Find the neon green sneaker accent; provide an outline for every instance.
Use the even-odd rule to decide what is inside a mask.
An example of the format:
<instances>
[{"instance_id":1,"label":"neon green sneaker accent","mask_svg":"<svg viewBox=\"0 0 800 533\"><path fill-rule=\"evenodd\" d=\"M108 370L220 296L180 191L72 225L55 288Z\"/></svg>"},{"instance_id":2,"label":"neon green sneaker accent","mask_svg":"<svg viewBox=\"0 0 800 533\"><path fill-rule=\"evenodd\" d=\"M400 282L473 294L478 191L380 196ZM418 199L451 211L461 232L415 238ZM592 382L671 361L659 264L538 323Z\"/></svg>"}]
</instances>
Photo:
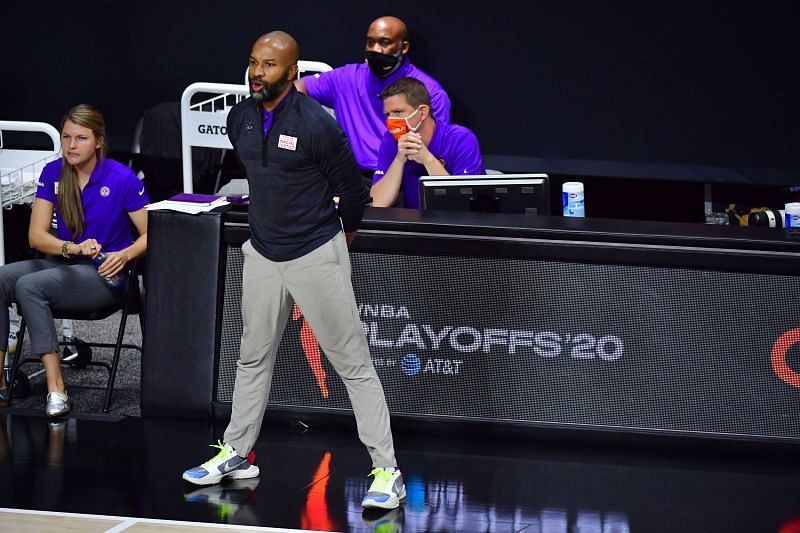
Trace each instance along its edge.
<instances>
[{"instance_id":1,"label":"neon green sneaker accent","mask_svg":"<svg viewBox=\"0 0 800 533\"><path fill-rule=\"evenodd\" d=\"M229 516L231 516L238 507L230 504L221 504L219 508L219 517L221 521L225 522Z\"/></svg>"},{"instance_id":2,"label":"neon green sneaker accent","mask_svg":"<svg viewBox=\"0 0 800 533\"><path fill-rule=\"evenodd\" d=\"M368 474L375 477L368 491L369 493L376 492L387 494L391 492L392 487L394 480L393 472L391 470L383 468L375 468Z\"/></svg>"},{"instance_id":3,"label":"neon green sneaker accent","mask_svg":"<svg viewBox=\"0 0 800 533\"><path fill-rule=\"evenodd\" d=\"M230 456L235 455L235 451L230 447L224 444L218 439L218 444L208 445L211 447L220 449L219 453L201 465L201 466L207 469L212 466L219 462L223 462L229 458Z\"/></svg>"},{"instance_id":4,"label":"neon green sneaker accent","mask_svg":"<svg viewBox=\"0 0 800 533\"><path fill-rule=\"evenodd\" d=\"M375 526L374 531L376 533L396 533L400 531L399 527L395 524L390 522L384 522Z\"/></svg>"}]
</instances>

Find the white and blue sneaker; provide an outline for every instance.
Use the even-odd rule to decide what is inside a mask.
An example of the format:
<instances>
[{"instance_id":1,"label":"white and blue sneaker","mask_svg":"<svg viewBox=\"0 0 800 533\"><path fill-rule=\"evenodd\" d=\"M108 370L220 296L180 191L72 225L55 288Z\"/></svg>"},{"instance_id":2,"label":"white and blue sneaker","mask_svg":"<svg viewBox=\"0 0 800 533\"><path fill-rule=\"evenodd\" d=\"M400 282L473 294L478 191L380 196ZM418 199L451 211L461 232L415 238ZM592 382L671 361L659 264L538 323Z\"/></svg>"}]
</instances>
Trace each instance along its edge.
<instances>
[{"instance_id":1,"label":"white and blue sneaker","mask_svg":"<svg viewBox=\"0 0 800 533\"><path fill-rule=\"evenodd\" d=\"M396 466L392 468L374 468L369 475L374 477L373 481L362 501L362 508L368 508L393 509L400 505L400 501L406 497L406 491L401 472Z\"/></svg>"},{"instance_id":2,"label":"white and blue sneaker","mask_svg":"<svg viewBox=\"0 0 800 533\"><path fill-rule=\"evenodd\" d=\"M231 446L218 441L218 445L209 445L220 450L216 456L199 466L186 470L182 476L184 480L196 485L208 485L218 483L225 477L229 477L233 479L247 479L259 476L259 468L249 462L246 458L239 456Z\"/></svg>"}]
</instances>

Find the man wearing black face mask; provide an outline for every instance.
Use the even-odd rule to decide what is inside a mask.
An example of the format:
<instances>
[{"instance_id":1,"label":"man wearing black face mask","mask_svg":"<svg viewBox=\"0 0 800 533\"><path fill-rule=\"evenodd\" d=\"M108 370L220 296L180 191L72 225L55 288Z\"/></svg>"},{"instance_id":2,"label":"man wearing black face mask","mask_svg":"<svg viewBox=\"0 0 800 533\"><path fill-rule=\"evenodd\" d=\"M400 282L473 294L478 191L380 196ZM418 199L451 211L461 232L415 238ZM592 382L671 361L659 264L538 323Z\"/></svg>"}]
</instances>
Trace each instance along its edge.
<instances>
[{"instance_id":1,"label":"man wearing black face mask","mask_svg":"<svg viewBox=\"0 0 800 533\"><path fill-rule=\"evenodd\" d=\"M303 78L295 82L296 87L327 107L334 109L338 121L347 135L356 159L368 186L372 184L372 174L376 168L378 149L385 130L385 119L383 113L383 102L378 95L392 82L402 77L418 79L425 85L430 95L435 118L448 123L451 104L446 92L437 81L411 64L407 56L410 47L406 23L394 17L386 16L374 20L369 27L366 41L365 62L358 64L349 64L329 72Z\"/></svg>"}]
</instances>

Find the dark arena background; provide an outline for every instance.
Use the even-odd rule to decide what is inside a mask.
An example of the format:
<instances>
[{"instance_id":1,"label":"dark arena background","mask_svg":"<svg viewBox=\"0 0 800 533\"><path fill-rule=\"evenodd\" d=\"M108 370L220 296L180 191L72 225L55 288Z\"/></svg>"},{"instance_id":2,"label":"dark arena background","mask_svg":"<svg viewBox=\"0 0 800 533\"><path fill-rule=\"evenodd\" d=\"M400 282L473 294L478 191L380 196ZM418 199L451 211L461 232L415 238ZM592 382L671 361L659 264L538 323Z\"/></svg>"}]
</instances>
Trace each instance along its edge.
<instances>
[{"instance_id":1,"label":"dark arena background","mask_svg":"<svg viewBox=\"0 0 800 533\"><path fill-rule=\"evenodd\" d=\"M452 99L452 121L475 130L488 166L510 171L532 171L545 164L589 175L617 176L777 185L800 184L798 114L795 22L800 8L790 1L708 3L677 1L657 6L628 0L611 6L593 2L495 2L490 9L484 2L434 3L411 0L400 5L359 0L342 3L315 1L277 6L215 1L123 2L96 0L69 4L53 1L11 2L2 9L7 24L0 39L5 61L2 108L6 120L37 120L58 124L65 110L77 102L92 102L106 115L112 149L127 150L137 121L144 111L162 102L178 101L183 90L193 82L241 83L252 40L266 31L282 28L299 40L302 58L324 61L334 66L361 61L366 27L377 15L392 14L409 24L412 62L441 82Z\"/></svg>"},{"instance_id":2,"label":"dark arena background","mask_svg":"<svg viewBox=\"0 0 800 533\"><path fill-rule=\"evenodd\" d=\"M638 533L643 532L800 532L800 284L800 236L780 228L746 227L749 211L800 200L799 2L553 2L309 1L305 2L35 0L0 3L0 120L42 121L57 127L65 111L77 103L92 103L106 116L110 157L143 171L147 191L182 191L179 100L192 82L241 84L253 39L270 30L283 29L298 39L302 58L338 66L362 61L366 28L377 16L394 15L408 23L411 62L441 82L452 102L451 120L476 132L486 168L508 174L547 174L551 216L368 208L350 252L357 311L390 409L396 453L408 493L402 506L384 513L361 513L371 463L358 434L345 387L326 358L300 308L293 309L278 353L270 401L254 452L261 477L200 487L183 482L181 472L213 456L230 417L241 333L242 245L249 237L246 207L225 207L195 216L162 209L148 212L148 256L141 266L144 313L129 318L123 338L143 351L123 349L109 413L101 412L108 373L74 364L62 365L73 408L68 416L50 420L43 414L48 385L36 359L23 367L31 388L0 407L0 531L265 531ZM212 193L217 166L221 185L242 175L234 159L207 148L194 148L195 192ZM28 206L3 211L6 263L28 258ZM163 172L144 171L147 154L135 132L150 112L173 110L150 137ZM587 218L560 217L561 185L568 180L585 184ZM79 338L114 342L121 319L118 313L103 321L76 324ZM37 135L3 131L0 151L42 147ZM111 355L96 348L93 361L111 361ZM29 334L21 349L30 356Z\"/></svg>"}]
</instances>

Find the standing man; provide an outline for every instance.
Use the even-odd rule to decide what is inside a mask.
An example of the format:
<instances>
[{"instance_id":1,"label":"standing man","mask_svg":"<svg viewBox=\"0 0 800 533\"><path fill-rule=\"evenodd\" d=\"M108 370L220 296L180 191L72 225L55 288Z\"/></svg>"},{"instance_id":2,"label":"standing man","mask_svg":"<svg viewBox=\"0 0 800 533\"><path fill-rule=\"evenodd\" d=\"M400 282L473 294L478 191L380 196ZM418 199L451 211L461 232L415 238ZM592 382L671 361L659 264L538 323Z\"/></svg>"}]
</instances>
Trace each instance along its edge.
<instances>
[{"instance_id":1,"label":"standing man","mask_svg":"<svg viewBox=\"0 0 800 533\"><path fill-rule=\"evenodd\" d=\"M371 184L381 138L385 130L382 102L378 95L395 80L402 77L410 77L420 80L428 88L437 119L449 122L451 104L449 98L440 84L431 77L411 64L407 56L410 46L407 27L402 20L391 16L383 16L370 23L366 39L365 62L346 65L324 73L299 79L295 83L298 90L309 95L323 105L333 109L339 123L350 141L355 157L367 184Z\"/></svg>"},{"instance_id":2,"label":"standing man","mask_svg":"<svg viewBox=\"0 0 800 533\"><path fill-rule=\"evenodd\" d=\"M394 205L398 197L402 196L403 206L409 208L420 208L418 180L421 176L472 175L483 175L485 171L477 139L473 132L465 127L434 119L435 113L430 96L424 84L415 79L405 77L396 80L380 93L380 97L383 101L386 126L380 147L371 192L374 207L386 207Z\"/></svg>"},{"instance_id":3,"label":"standing man","mask_svg":"<svg viewBox=\"0 0 800 533\"><path fill-rule=\"evenodd\" d=\"M243 331L230 421L217 455L202 465L185 471L182 479L198 485L216 484L223 478L243 479L259 476L259 469L247 459L257 440L267 404L275 358L285 326L295 301L315 333L328 359L345 384L355 414L359 436L371 456L373 482L362 502L363 507L395 508L406 494L400 470L396 467L388 410L382 387L372 362L366 338L360 322L352 286L347 245L354 239L368 196L359 178L358 169L344 133L319 104L297 91L291 81L297 74L298 45L290 35L277 30L260 37L253 45L249 59L250 97L232 108L227 119L227 133L249 181L251 239L242 246L244 257L242 309ZM331 198L340 196L338 209Z\"/></svg>"}]
</instances>

